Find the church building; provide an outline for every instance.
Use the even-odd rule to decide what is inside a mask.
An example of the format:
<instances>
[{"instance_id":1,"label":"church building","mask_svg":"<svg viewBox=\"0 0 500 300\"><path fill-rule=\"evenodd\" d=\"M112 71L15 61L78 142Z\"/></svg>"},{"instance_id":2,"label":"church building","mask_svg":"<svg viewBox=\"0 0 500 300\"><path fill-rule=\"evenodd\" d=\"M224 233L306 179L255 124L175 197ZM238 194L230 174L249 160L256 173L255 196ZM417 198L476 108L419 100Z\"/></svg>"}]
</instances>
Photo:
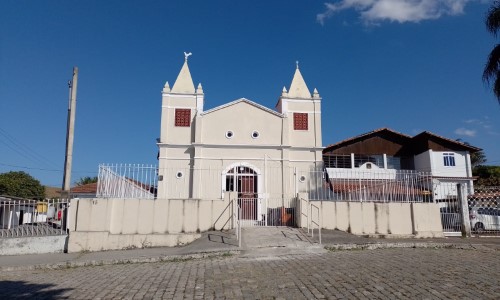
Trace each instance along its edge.
<instances>
[{"instance_id":1,"label":"church building","mask_svg":"<svg viewBox=\"0 0 500 300\"><path fill-rule=\"evenodd\" d=\"M245 98L241 98L217 107L205 110L203 89L201 83L195 88L188 65L188 55L186 55L184 63L172 88L166 83L162 91L161 132L158 142L159 152L158 184L157 199L222 199L225 192L233 191L238 193L238 198L278 198L293 197L310 184L308 177L311 169L322 169L321 97L316 89L311 93L299 69L298 64L289 89L283 88L274 110Z\"/></svg>"}]
</instances>

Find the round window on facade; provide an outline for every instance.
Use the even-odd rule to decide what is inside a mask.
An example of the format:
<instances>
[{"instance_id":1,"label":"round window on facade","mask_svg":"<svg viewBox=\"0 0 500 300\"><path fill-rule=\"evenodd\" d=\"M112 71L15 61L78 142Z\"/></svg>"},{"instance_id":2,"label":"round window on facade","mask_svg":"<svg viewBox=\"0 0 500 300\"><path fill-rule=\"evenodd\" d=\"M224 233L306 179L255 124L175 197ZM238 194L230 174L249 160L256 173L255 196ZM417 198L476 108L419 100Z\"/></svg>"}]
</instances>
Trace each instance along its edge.
<instances>
[{"instance_id":1,"label":"round window on facade","mask_svg":"<svg viewBox=\"0 0 500 300\"><path fill-rule=\"evenodd\" d=\"M302 182L304 182L306 179L307 178L303 175L299 177L299 181Z\"/></svg>"},{"instance_id":2,"label":"round window on facade","mask_svg":"<svg viewBox=\"0 0 500 300\"><path fill-rule=\"evenodd\" d=\"M231 139L234 135L235 134L231 131L227 131L225 135L227 137L225 138Z\"/></svg>"},{"instance_id":3,"label":"round window on facade","mask_svg":"<svg viewBox=\"0 0 500 300\"><path fill-rule=\"evenodd\" d=\"M176 178L180 179L181 178L183 177L183 173L180 171L179 170L176 174Z\"/></svg>"},{"instance_id":4,"label":"round window on facade","mask_svg":"<svg viewBox=\"0 0 500 300\"><path fill-rule=\"evenodd\" d=\"M260 134L258 131L253 131L251 136L253 136L251 137L255 139L259 138Z\"/></svg>"}]
</instances>

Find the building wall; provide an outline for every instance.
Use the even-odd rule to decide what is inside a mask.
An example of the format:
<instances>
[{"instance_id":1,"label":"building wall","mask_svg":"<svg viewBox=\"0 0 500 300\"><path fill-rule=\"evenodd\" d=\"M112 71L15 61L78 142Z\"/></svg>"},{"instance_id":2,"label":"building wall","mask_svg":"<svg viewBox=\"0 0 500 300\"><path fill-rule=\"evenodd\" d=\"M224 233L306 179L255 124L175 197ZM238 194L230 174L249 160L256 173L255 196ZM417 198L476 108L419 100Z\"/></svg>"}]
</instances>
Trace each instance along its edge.
<instances>
[{"instance_id":1,"label":"building wall","mask_svg":"<svg viewBox=\"0 0 500 300\"><path fill-rule=\"evenodd\" d=\"M428 151L422 153L414 156L414 166L417 171L431 172L433 168L432 166L433 162L433 159L431 159L432 155L432 150L428 150Z\"/></svg>"},{"instance_id":2,"label":"building wall","mask_svg":"<svg viewBox=\"0 0 500 300\"><path fill-rule=\"evenodd\" d=\"M205 144L228 145L273 145L277 146L282 145L283 122L281 117L244 102L240 102L236 104L201 116L202 124L201 142ZM226 138L226 132L230 130L235 134L232 138ZM259 131L259 138L252 138L252 131Z\"/></svg>"},{"instance_id":3,"label":"building wall","mask_svg":"<svg viewBox=\"0 0 500 300\"><path fill-rule=\"evenodd\" d=\"M233 228L233 214L234 208L230 200L231 194L227 192L223 200L172 199L166 200L97 198L93 199L72 199L68 227L70 231L68 245L68 252L93 251L130 248L140 248L156 246L175 246L193 241L200 236L200 232Z\"/></svg>"},{"instance_id":4,"label":"building wall","mask_svg":"<svg viewBox=\"0 0 500 300\"><path fill-rule=\"evenodd\" d=\"M433 176L458 177L467 177L467 152L462 152L454 151L456 152L448 151L433 151L431 155L433 169L432 170ZM454 153L455 162L455 166L444 166L443 157L443 153Z\"/></svg>"},{"instance_id":5,"label":"building wall","mask_svg":"<svg viewBox=\"0 0 500 300\"><path fill-rule=\"evenodd\" d=\"M302 227L307 227L308 217L315 222L319 222L324 229L337 230L345 231L358 235L380 235L390 237L417 237L421 238L436 237L443 237L443 232L440 215L439 205L434 203L384 203L362 202L324 201L311 201L311 202L300 200L300 208L298 224ZM317 209L315 208L319 208L320 216L320 220L318 220ZM307 196L303 195L299 198L303 199ZM307 206L312 203L312 207Z\"/></svg>"}]
</instances>

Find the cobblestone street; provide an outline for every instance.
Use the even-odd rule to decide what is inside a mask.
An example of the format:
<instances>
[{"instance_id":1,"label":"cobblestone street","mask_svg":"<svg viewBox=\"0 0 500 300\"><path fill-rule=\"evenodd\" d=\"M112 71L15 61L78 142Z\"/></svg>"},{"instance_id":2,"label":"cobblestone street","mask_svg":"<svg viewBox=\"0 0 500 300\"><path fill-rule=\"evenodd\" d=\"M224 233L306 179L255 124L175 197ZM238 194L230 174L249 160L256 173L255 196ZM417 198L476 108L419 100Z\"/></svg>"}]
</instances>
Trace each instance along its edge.
<instances>
[{"instance_id":1,"label":"cobblestone street","mask_svg":"<svg viewBox=\"0 0 500 300\"><path fill-rule=\"evenodd\" d=\"M49 270L4 272L1 276L0 299L20 298L55 299L67 298L78 299L209 299L215 298L222 299L273 299L357 298L364 299L382 298L443 299L455 298L497 299L500 294L500 257L496 251L459 250L453 249L388 249L278 255L281 248L275 248L273 254L264 256L246 254L206 259L138 264L129 264Z\"/></svg>"}]
</instances>

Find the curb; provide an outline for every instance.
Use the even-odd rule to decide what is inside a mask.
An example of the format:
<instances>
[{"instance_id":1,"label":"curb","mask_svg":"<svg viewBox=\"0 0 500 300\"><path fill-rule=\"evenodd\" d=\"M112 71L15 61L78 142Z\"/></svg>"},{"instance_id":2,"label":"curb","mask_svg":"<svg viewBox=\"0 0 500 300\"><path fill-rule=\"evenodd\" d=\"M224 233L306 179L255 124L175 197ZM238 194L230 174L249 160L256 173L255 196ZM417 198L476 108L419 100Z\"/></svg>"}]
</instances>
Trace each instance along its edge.
<instances>
[{"instance_id":1,"label":"curb","mask_svg":"<svg viewBox=\"0 0 500 300\"><path fill-rule=\"evenodd\" d=\"M226 251L205 252L181 255L172 255L141 258L129 258L123 259L101 260L79 261L68 261L59 263L34 265L18 266L12 266L0 267L0 272L15 271L51 270L58 270L72 268L94 266L114 265L121 264L153 263L160 262L177 262L191 260L229 256L240 254L241 250L230 250Z\"/></svg>"},{"instance_id":2,"label":"curb","mask_svg":"<svg viewBox=\"0 0 500 300\"><path fill-rule=\"evenodd\" d=\"M471 250L498 251L500 250L500 249L487 247L488 246L477 244L465 244L443 243L428 243L418 242L408 243L402 242L400 243L376 243L354 244L331 244L323 246L325 249L331 251L361 250L391 249L404 248L436 249L448 249Z\"/></svg>"}]
</instances>

